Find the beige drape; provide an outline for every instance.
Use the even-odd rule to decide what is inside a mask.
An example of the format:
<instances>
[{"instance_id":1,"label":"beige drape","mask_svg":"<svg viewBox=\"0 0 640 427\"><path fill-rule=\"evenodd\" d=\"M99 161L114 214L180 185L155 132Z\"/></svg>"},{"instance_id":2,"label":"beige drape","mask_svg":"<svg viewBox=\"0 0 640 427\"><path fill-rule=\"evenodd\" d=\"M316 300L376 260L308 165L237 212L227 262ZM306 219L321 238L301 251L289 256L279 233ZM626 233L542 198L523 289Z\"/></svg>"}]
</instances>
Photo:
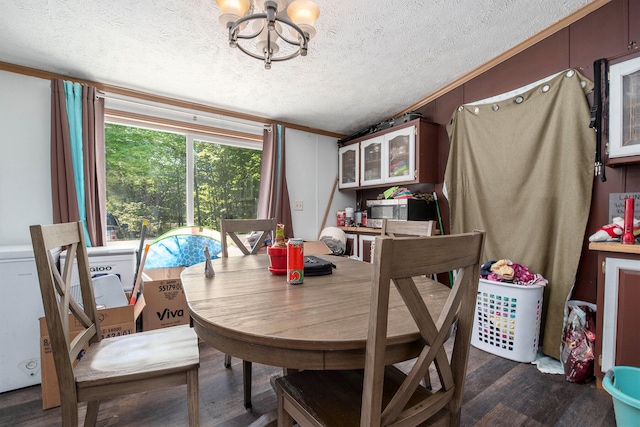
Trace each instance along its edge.
<instances>
[{"instance_id":1,"label":"beige drape","mask_svg":"<svg viewBox=\"0 0 640 427\"><path fill-rule=\"evenodd\" d=\"M85 201L87 229L93 246L100 246L105 245L106 227L106 166L104 132L104 98L98 97L95 87L82 85L83 119L82 127L83 133L84 164L85 176Z\"/></svg>"},{"instance_id":2,"label":"beige drape","mask_svg":"<svg viewBox=\"0 0 640 427\"><path fill-rule=\"evenodd\" d=\"M51 101L51 167L52 193L53 219L54 223L59 223L79 221L78 202L75 189L70 143L70 135L65 97L64 82L59 79L53 79L51 85L52 96Z\"/></svg>"},{"instance_id":3,"label":"beige drape","mask_svg":"<svg viewBox=\"0 0 640 427\"><path fill-rule=\"evenodd\" d=\"M289 197L286 176L284 126L280 125L273 125L269 128L264 130L259 197L258 204L258 219L264 219L275 218L277 222L285 225L285 237L288 238L294 237Z\"/></svg>"},{"instance_id":4,"label":"beige drape","mask_svg":"<svg viewBox=\"0 0 640 427\"><path fill-rule=\"evenodd\" d=\"M549 282L544 295L544 323L542 352L559 359L564 305L573 284L580 256L591 200L595 139L593 130L589 129L590 111L585 95L594 85L575 70L568 70L518 95L514 95L503 101L461 106L455 111L447 128L451 145L445 176L445 183L450 205L451 233L460 233L480 229L487 231L484 261L506 258L528 267L532 272L542 274Z\"/></svg>"}]
</instances>

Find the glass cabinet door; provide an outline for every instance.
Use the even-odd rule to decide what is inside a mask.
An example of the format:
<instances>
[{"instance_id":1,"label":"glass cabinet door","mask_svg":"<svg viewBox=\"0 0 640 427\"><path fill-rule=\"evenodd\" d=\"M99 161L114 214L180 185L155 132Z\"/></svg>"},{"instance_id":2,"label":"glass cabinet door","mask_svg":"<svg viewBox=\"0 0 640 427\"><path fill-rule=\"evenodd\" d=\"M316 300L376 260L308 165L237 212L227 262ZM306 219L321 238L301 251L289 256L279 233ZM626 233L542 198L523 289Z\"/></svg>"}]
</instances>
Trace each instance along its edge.
<instances>
[{"instance_id":1,"label":"glass cabinet door","mask_svg":"<svg viewBox=\"0 0 640 427\"><path fill-rule=\"evenodd\" d=\"M380 136L361 142L361 157L362 161L361 168L361 186L379 184L384 182L383 170L384 148L384 136Z\"/></svg>"},{"instance_id":2,"label":"glass cabinet door","mask_svg":"<svg viewBox=\"0 0 640 427\"><path fill-rule=\"evenodd\" d=\"M358 154L359 145L357 144L347 146L339 148L339 188L351 188L359 186L358 176L359 164L359 152Z\"/></svg>"},{"instance_id":3,"label":"glass cabinet door","mask_svg":"<svg viewBox=\"0 0 640 427\"><path fill-rule=\"evenodd\" d=\"M385 182L395 182L410 181L415 178L415 127L411 126L385 135L385 142L386 146L384 168L385 175Z\"/></svg>"}]
</instances>

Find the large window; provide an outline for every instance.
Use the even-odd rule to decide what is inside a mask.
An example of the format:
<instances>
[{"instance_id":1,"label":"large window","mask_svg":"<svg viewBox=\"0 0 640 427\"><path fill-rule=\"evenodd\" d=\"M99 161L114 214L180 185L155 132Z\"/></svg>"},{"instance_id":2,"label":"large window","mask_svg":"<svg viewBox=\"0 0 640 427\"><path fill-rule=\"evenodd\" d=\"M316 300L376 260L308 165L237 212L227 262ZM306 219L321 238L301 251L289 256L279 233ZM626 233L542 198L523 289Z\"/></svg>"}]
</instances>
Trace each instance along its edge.
<instances>
[{"instance_id":1,"label":"large window","mask_svg":"<svg viewBox=\"0 0 640 427\"><path fill-rule=\"evenodd\" d=\"M117 225L108 227L108 240L139 239L142 222L148 221L147 238L154 238L174 228L189 225L196 225L218 230L221 218L256 218L261 156L260 146L254 143L249 144L222 142L213 137L205 137L137 127L121 124L109 123L105 125L107 213Z\"/></svg>"}]
</instances>

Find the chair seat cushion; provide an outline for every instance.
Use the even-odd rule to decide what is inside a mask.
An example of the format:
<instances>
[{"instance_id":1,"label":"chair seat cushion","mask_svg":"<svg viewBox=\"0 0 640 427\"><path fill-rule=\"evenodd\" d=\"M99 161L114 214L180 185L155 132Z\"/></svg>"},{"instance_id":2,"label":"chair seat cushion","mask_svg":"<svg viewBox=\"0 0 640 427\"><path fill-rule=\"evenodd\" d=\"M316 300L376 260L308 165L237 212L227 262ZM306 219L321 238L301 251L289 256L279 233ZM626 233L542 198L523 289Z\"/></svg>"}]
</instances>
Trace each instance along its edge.
<instances>
[{"instance_id":1,"label":"chair seat cushion","mask_svg":"<svg viewBox=\"0 0 640 427\"><path fill-rule=\"evenodd\" d=\"M83 356L74 372L78 383L78 387L98 385L102 382L109 383L116 383L120 380L127 381L138 378L148 379L151 372L155 376L161 376L176 372L181 372L199 367L199 354L197 336L191 327L183 325L139 333L104 339L90 346Z\"/></svg>"},{"instance_id":2,"label":"chair seat cushion","mask_svg":"<svg viewBox=\"0 0 640 427\"><path fill-rule=\"evenodd\" d=\"M328 370L308 370L292 374L276 379L276 385L292 397L307 411L324 426L359 426L364 374L364 370L342 370L338 371ZM387 405L394 393L400 386L405 377L404 373L394 366L386 366L385 371L383 397L383 408ZM420 385L409 402L409 407L428 397L431 393Z\"/></svg>"}]
</instances>

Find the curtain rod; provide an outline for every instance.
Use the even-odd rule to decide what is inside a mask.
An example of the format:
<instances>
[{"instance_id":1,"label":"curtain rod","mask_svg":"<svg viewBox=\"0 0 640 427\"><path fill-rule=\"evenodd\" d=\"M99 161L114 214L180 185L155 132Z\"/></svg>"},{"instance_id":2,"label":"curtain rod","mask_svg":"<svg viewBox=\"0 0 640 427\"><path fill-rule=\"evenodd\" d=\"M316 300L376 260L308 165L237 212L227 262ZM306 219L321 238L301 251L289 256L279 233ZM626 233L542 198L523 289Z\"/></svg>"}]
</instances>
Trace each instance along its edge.
<instances>
[{"instance_id":1,"label":"curtain rod","mask_svg":"<svg viewBox=\"0 0 640 427\"><path fill-rule=\"evenodd\" d=\"M226 122L254 127L262 128L269 125L262 122L257 122L246 119L244 120L240 119L234 120L234 118L220 114L220 117L216 117L216 114L212 113L203 112L193 109L180 109L180 107L175 107L169 104L154 105L135 99L131 99L115 96L103 91L96 91L96 98L101 99L118 101L167 111L174 113L179 113L187 115L193 115L194 121L200 116L211 119L224 121Z\"/></svg>"}]
</instances>

